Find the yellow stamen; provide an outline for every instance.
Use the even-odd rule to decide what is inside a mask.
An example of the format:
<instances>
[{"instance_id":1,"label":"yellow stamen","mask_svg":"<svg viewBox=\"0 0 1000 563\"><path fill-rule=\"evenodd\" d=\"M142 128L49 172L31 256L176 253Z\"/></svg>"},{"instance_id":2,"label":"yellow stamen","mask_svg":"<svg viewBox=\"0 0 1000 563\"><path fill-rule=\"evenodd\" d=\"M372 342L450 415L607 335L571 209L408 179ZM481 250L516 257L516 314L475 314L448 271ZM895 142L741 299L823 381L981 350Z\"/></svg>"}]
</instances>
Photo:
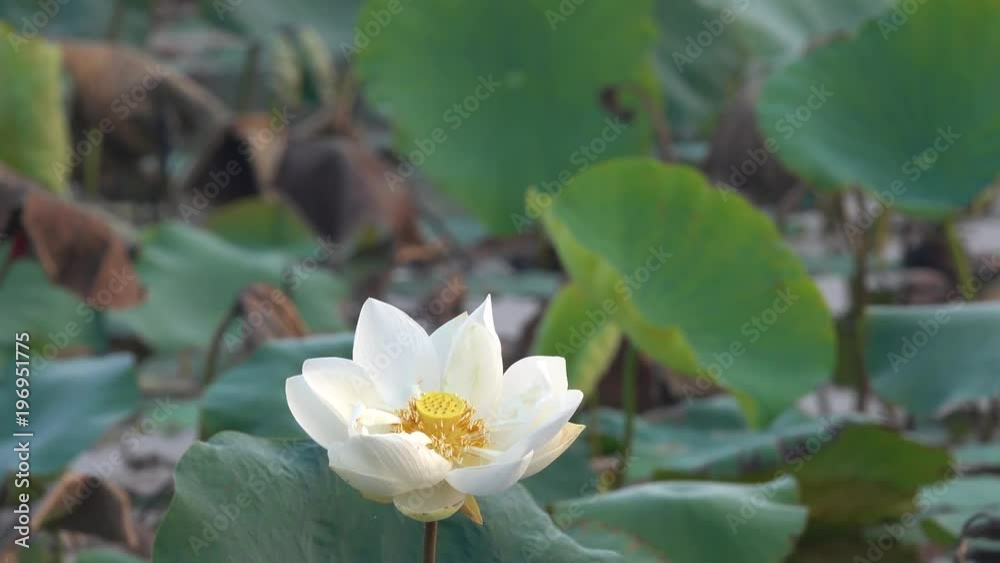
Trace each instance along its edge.
<instances>
[{"instance_id":1,"label":"yellow stamen","mask_svg":"<svg viewBox=\"0 0 1000 563\"><path fill-rule=\"evenodd\" d=\"M422 432L431 439L430 448L456 464L462 464L468 449L486 448L489 443L484 421L475 417L474 409L458 396L447 392L434 391L410 400L406 408L396 412L401 421L394 426L394 431L407 433Z\"/></svg>"}]
</instances>

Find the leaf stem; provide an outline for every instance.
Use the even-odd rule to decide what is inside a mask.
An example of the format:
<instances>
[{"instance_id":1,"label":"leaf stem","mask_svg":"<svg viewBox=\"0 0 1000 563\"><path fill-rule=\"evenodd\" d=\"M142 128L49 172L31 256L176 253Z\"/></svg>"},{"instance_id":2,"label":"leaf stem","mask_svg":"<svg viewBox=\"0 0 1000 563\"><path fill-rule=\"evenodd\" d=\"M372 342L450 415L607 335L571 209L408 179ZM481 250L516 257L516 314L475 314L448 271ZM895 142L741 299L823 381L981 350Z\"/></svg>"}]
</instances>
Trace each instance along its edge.
<instances>
[{"instance_id":1,"label":"leaf stem","mask_svg":"<svg viewBox=\"0 0 1000 563\"><path fill-rule=\"evenodd\" d=\"M851 300L848 320L854 341L854 366L858 379L856 410L861 413L866 410L870 392L870 383L865 367L864 339L865 319L868 296L867 286L868 268L868 258L873 243L877 236L871 229L878 231L879 227L873 224L868 230L851 225L843 208L847 201L846 197L841 196L840 219L849 245L853 251L854 263L854 274L851 280ZM853 191L860 213L865 213L865 197L860 190ZM858 231L859 241L853 241L852 229Z\"/></svg>"},{"instance_id":2,"label":"leaf stem","mask_svg":"<svg viewBox=\"0 0 1000 563\"><path fill-rule=\"evenodd\" d=\"M260 42L254 41L249 46L246 52L239 80L238 95L235 106L240 113L248 112L253 102L260 58L261 48Z\"/></svg>"},{"instance_id":3,"label":"leaf stem","mask_svg":"<svg viewBox=\"0 0 1000 563\"><path fill-rule=\"evenodd\" d=\"M623 441L622 463L618 470L615 482L616 487L621 486L625 481L627 466L626 462L631 456L634 434L634 420L637 409L637 349L633 343L627 342L625 351L623 371L622 398L623 409L626 417Z\"/></svg>"},{"instance_id":4,"label":"leaf stem","mask_svg":"<svg viewBox=\"0 0 1000 563\"><path fill-rule=\"evenodd\" d=\"M972 285L972 274L968 258L964 250L961 238L958 233L955 218L953 217L946 220L943 225L944 232L957 279L959 286L959 291L966 300L971 300L975 298L976 293Z\"/></svg>"},{"instance_id":5,"label":"leaf stem","mask_svg":"<svg viewBox=\"0 0 1000 563\"><path fill-rule=\"evenodd\" d=\"M116 42L121 34L125 18L127 8L125 4L125 0L115 0L113 10L105 31L105 39L110 42Z\"/></svg>"},{"instance_id":6,"label":"leaf stem","mask_svg":"<svg viewBox=\"0 0 1000 563\"><path fill-rule=\"evenodd\" d=\"M102 143L96 143L92 145L92 150L83 158L83 180L84 190L87 196L93 200L100 200L101 177Z\"/></svg>"},{"instance_id":7,"label":"leaf stem","mask_svg":"<svg viewBox=\"0 0 1000 563\"><path fill-rule=\"evenodd\" d=\"M209 343L201 383L203 388L207 388L212 382L217 374L218 366L219 353L222 346L226 330L231 322L239 316L241 311L238 299L228 310L218 325Z\"/></svg>"},{"instance_id":8,"label":"leaf stem","mask_svg":"<svg viewBox=\"0 0 1000 563\"><path fill-rule=\"evenodd\" d=\"M649 119L656 137L660 160L664 162L673 162L677 160L673 147L673 141L669 126L661 107L641 84L629 82L622 85L625 91L637 97L643 111Z\"/></svg>"},{"instance_id":9,"label":"leaf stem","mask_svg":"<svg viewBox=\"0 0 1000 563\"><path fill-rule=\"evenodd\" d=\"M423 563L435 563L436 559L436 549L438 526L438 521L425 522L424 543L424 548Z\"/></svg>"}]
</instances>

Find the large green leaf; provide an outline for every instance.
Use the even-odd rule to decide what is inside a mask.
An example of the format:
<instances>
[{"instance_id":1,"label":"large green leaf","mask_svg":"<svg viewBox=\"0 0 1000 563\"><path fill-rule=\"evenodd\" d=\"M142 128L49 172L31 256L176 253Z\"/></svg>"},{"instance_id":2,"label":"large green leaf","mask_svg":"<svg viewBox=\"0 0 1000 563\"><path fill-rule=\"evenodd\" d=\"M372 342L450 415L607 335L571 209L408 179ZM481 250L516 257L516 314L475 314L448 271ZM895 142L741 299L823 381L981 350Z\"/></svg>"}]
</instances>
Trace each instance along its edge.
<instances>
[{"instance_id":1,"label":"large green leaf","mask_svg":"<svg viewBox=\"0 0 1000 563\"><path fill-rule=\"evenodd\" d=\"M294 254L308 255L315 249L317 236L301 217L288 206L280 200L260 197L251 197L231 202L213 211L206 221L205 227L228 242L246 248L256 250L284 250Z\"/></svg>"},{"instance_id":2,"label":"large green leaf","mask_svg":"<svg viewBox=\"0 0 1000 563\"><path fill-rule=\"evenodd\" d=\"M725 419L711 419L703 417L699 420L649 422L641 418L634 421L633 458L628 469L629 481L644 481L657 476L682 475L693 478L734 479L768 470L775 470L783 466L787 456L796 457L800 450L805 451L807 442L823 433L827 436L838 425L838 421L810 420L787 424L776 424L761 430L754 430L744 425L731 427ZM625 419L620 410L601 409L598 430L605 436L620 438L624 435Z\"/></svg>"},{"instance_id":3,"label":"large green leaf","mask_svg":"<svg viewBox=\"0 0 1000 563\"><path fill-rule=\"evenodd\" d=\"M77 563L143 563L144 560L119 551L108 549L99 549L89 551L79 554L76 560Z\"/></svg>"},{"instance_id":4,"label":"large green leaf","mask_svg":"<svg viewBox=\"0 0 1000 563\"><path fill-rule=\"evenodd\" d=\"M154 550L154 563L176 563L192 561L293 561L301 563L380 561L391 562L416 561L420 558L423 524L401 516L392 505L380 504L364 499L329 469L327 452L311 442L274 442L235 433L222 433L207 443L196 443L179 462L176 475L176 496L158 532ZM532 560L559 563L622 561L612 553L583 548L557 529L521 486L517 486L502 495L478 499L485 525L478 526L460 515L440 523L437 560L442 563L495 563Z\"/></svg>"},{"instance_id":5,"label":"large green leaf","mask_svg":"<svg viewBox=\"0 0 1000 563\"><path fill-rule=\"evenodd\" d=\"M650 88L653 78L649 51L655 38L650 0L625 0L617 2L569 2L554 0L461 4L453 0L431 0L403 5L403 11L382 26L377 17L400 0L368 0L358 27L382 30L359 55L368 93L388 114L398 131L397 151L409 162L398 168L400 176L412 174L413 165L498 233L520 232L533 222L534 216L524 214L524 192L529 186L538 185L552 194L561 191L573 174L596 161L648 151L651 129L638 108L602 108L602 95L610 88L625 82ZM633 113L633 120L616 118L610 111Z\"/></svg>"},{"instance_id":6,"label":"large green leaf","mask_svg":"<svg viewBox=\"0 0 1000 563\"><path fill-rule=\"evenodd\" d=\"M948 473L950 465L947 451L915 442L902 435L852 416L829 419L811 419L793 412L784 415L769 428L758 430L735 426L719 405L696 402L684 410L699 408L681 421L664 421L653 423L640 419L635 422L633 456L628 467L628 480L667 479L714 479L761 482L786 474L794 476L799 483L804 504L810 507L810 519L840 526L875 523L884 518L896 518L913 508L914 496L920 488L932 484ZM619 411L603 410L599 426L602 434L615 438L623 436L624 418Z\"/></svg>"},{"instance_id":7,"label":"large green leaf","mask_svg":"<svg viewBox=\"0 0 1000 563\"><path fill-rule=\"evenodd\" d=\"M595 472L591 466L590 447L584 434L578 439L561 455L542 471L526 479L521 482L541 507L548 507L556 501L573 499L578 497L597 493L614 483L614 468L605 469L602 473Z\"/></svg>"},{"instance_id":8,"label":"large green leaf","mask_svg":"<svg viewBox=\"0 0 1000 563\"><path fill-rule=\"evenodd\" d=\"M536 332L532 353L536 355L560 356L566 358L569 387L590 395L613 360L621 342L621 330L611 319L607 310L589 300L579 287L572 283L563 287L550 301ZM614 302L608 301L612 307L616 307Z\"/></svg>"},{"instance_id":9,"label":"large green leaf","mask_svg":"<svg viewBox=\"0 0 1000 563\"><path fill-rule=\"evenodd\" d=\"M232 245L208 233L175 222L153 228L148 233L135 269L148 288L148 297L141 306L114 314L159 351L172 350L188 347L207 347L215 330L242 290L251 284L261 282L288 289L304 320L313 330L335 330L342 327L337 314L339 299L344 293L343 286L315 262L298 264L300 258L276 252L252 251ZM316 257L328 251L316 246Z\"/></svg>"},{"instance_id":10,"label":"large green leaf","mask_svg":"<svg viewBox=\"0 0 1000 563\"><path fill-rule=\"evenodd\" d=\"M36 261L30 259L16 261L8 272L0 287L0 332L3 341L0 351L0 363L14 356L14 335L20 332L26 332L31 335L36 362L55 359L60 355L87 349L98 352L102 352L106 344L104 321L98 311L67 291L52 284ZM0 256L6 256L10 249L0 244Z\"/></svg>"},{"instance_id":11,"label":"large green leaf","mask_svg":"<svg viewBox=\"0 0 1000 563\"><path fill-rule=\"evenodd\" d=\"M709 186L703 175L688 167L665 165L649 159L624 159L596 166L574 180L573 188L552 201L542 218L572 279L597 303L612 299L618 307L613 318L645 353L682 372L701 375L695 385L719 384L737 393L754 423L769 421L826 378L832 372L834 355L833 323L821 295L793 253L786 248L772 222L738 195L723 195Z\"/></svg>"},{"instance_id":12,"label":"large green leaf","mask_svg":"<svg viewBox=\"0 0 1000 563\"><path fill-rule=\"evenodd\" d=\"M115 354L103 357L53 361L39 369L29 368L28 427L15 426L16 382L14 365L6 364L0 396L10 415L4 423L7 430L0 439L0 448L11 453L24 438L12 437L13 433L33 432L34 436L29 438L31 472L42 475L55 473L80 453L90 447L110 428L138 410L140 398L134 368L134 359L129 354ZM7 455L0 462L0 474L16 469L18 461L14 455Z\"/></svg>"},{"instance_id":13,"label":"large green leaf","mask_svg":"<svg viewBox=\"0 0 1000 563\"><path fill-rule=\"evenodd\" d=\"M244 362L222 374L209 387L201 398L203 435L208 437L224 430L233 430L257 436L273 438L297 438L306 436L289 412L284 390L286 379L300 373L305 359L317 357L337 357L350 358L352 353L353 336L349 334L333 335L317 335L303 338L269 341L260 347Z\"/></svg>"},{"instance_id":14,"label":"large green leaf","mask_svg":"<svg viewBox=\"0 0 1000 563\"><path fill-rule=\"evenodd\" d=\"M729 38L730 43L737 42L754 60L781 63L804 53L812 43L832 34L854 31L869 19L886 11L893 6L894 0L842 0L835 2L820 0L699 0L709 9L714 10L713 18L704 27L710 32L720 29L718 42L723 34L729 34L729 25L735 30L737 38ZM724 12L727 8L731 13L724 18L730 22L723 21Z\"/></svg>"},{"instance_id":15,"label":"large green leaf","mask_svg":"<svg viewBox=\"0 0 1000 563\"><path fill-rule=\"evenodd\" d=\"M954 451L955 460L965 468L976 468L979 472L1000 473L1000 443L993 442L991 443L976 443L968 444L959 448Z\"/></svg>"},{"instance_id":16,"label":"large green leaf","mask_svg":"<svg viewBox=\"0 0 1000 563\"><path fill-rule=\"evenodd\" d=\"M913 415L926 419L965 403L1000 394L1000 378L996 367L1000 364L1000 333L996 329L1000 322L1000 304L960 303L951 305L913 306L878 306L870 308L866 322L866 364L874 389L882 398L902 406Z\"/></svg>"},{"instance_id":17,"label":"large green leaf","mask_svg":"<svg viewBox=\"0 0 1000 563\"><path fill-rule=\"evenodd\" d=\"M964 524L975 515L981 513L992 514L994 518L1000 517L1000 479L990 475L981 475L959 476L955 475L953 479L942 481L921 491L918 505L920 509L919 514L922 528L935 542L949 546L956 544L960 537Z\"/></svg>"},{"instance_id":18,"label":"large green leaf","mask_svg":"<svg viewBox=\"0 0 1000 563\"><path fill-rule=\"evenodd\" d=\"M710 122L722 109L728 96L738 90L743 79L743 68L746 62L746 55L733 34L725 32L725 25L719 26L715 23L721 16L720 10L704 6L700 0L673 0L656 2L656 11L661 33L657 48L657 74L666 97L666 107L672 135L680 139L703 137Z\"/></svg>"},{"instance_id":19,"label":"large green leaf","mask_svg":"<svg viewBox=\"0 0 1000 563\"><path fill-rule=\"evenodd\" d=\"M43 39L26 39L0 20L0 34L5 38L0 44L0 76L4 77L4 86L0 91L0 130L8 132L0 143L0 162L55 193L65 192L68 179L69 132L62 97L61 58L59 48Z\"/></svg>"},{"instance_id":20,"label":"large green leaf","mask_svg":"<svg viewBox=\"0 0 1000 563\"><path fill-rule=\"evenodd\" d=\"M870 425L850 425L840 430L835 439L824 445L814 454L806 450L805 454L790 461L786 470L795 475L802 488L803 502L810 507L810 518L842 525L875 524L883 520L897 518L916 509L915 496L921 487L933 484L946 477L950 470L950 458L946 450L913 442L890 430Z\"/></svg>"},{"instance_id":21,"label":"large green leaf","mask_svg":"<svg viewBox=\"0 0 1000 563\"><path fill-rule=\"evenodd\" d=\"M749 485L689 481L652 483L630 487L608 494L557 503L552 517L584 545L621 551L630 563L703 563L707 562L750 563L780 562L791 552L806 523L807 510L798 505L794 479L785 478L768 483Z\"/></svg>"},{"instance_id":22,"label":"large green leaf","mask_svg":"<svg viewBox=\"0 0 1000 563\"><path fill-rule=\"evenodd\" d=\"M961 2L904 2L902 7L865 25L855 38L823 46L773 76L764 87L757 109L763 136L776 140L778 156L795 172L823 189L837 190L859 185L909 212L941 217L967 206L994 179L1000 167L993 155L1000 151L1000 118L988 93L1000 89L1000 76L989 59L981 54L1000 51L1000 37L994 31L1000 22L1000 4L992 0L970 0Z\"/></svg>"}]
</instances>

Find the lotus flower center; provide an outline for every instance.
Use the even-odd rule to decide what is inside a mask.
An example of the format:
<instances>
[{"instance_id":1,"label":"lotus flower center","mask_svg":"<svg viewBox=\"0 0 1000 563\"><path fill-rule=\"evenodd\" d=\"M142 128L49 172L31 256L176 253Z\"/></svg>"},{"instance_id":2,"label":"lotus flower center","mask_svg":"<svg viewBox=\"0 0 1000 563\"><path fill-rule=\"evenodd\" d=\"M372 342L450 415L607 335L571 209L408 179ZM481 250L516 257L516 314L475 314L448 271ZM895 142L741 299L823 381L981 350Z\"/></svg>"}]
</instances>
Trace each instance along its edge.
<instances>
[{"instance_id":1,"label":"lotus flower center","mask_svg":"<svg viewBox=\"0 0 1000 563\"><path fill-rule=\"evenodd\" d=\"M416 410L426 424L447 424L457 422L468 407L464 400L452 393L436 391L424 394L416 401Z\"/></svg>"},{"instance_id":2,"label":"lotus flower center","mask_svg":"<svg viewBox=\"0 0 1000 563\"><path fill-rule=\"evenodd\" d=\"M455 394L447 392L433 391L411 399L406 408L397 412L401 422L395 425L394 431L407 433L422 432L432 440L428 446L442 456L456 464L463 464L473 448L485 448L489 443L484 421L476 417L474 409L464 400Z\"/></svg>"}]
</instances>

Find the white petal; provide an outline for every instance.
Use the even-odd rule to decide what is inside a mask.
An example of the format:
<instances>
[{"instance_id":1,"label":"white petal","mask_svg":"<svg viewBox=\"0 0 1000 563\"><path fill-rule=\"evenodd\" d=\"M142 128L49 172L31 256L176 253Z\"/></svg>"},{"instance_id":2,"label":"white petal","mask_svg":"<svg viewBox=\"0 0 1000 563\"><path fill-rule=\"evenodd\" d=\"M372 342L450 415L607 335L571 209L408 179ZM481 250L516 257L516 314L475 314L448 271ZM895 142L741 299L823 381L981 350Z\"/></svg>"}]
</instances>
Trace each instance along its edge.
<instances>
[{"instance_id":1,"label":"white petal","mask_svg":"<svg viewBox=\"0 0 1000 563\"><path fill-rule=\"evenodd\" d=\"M286 380L286 398L290 410L299 426L316 442L325 448L347 439L347 420L341 417L310 388L303 376L297 375Z\"/></svg>"},{"instance_id":2,"label":"white petal","mask_svg":"<svg viewBox=\"0 0 1000 563\"><path fill-rule=\"evenodd\" d=\"M556 436L543 446L535 450L531 462L527 468L522 478L527 478L539 472L545 468L561 455L572 445L585 428L586 426L572 423L566 423Z\"/></svg>"},{"instance_id":3,"label":"white petal","mask_svg":"<svg viewBox=\"0 0 1000 563\"><path fill-rule=\"evenodd\" d=\"M531 451L541 448L553 439L570 419L579 406L583 398L582 392L578 390L570 390L554 399L553 411L541 420L523 436L512 444L496 444L492 446L506 450L501 458L517 457Z\"/></svg>"},{"instance_id":4,"label":"white petal","mask_svg":"<svg viewBox=\"0 0 1000 563\"><path fill-rule=\"evenodd\" d=\"M448 473L446 479L454 488L465 493L475 495L488 495L499 494L512 486L522 477L532 458L532 453L528 452L523 457L501 461L496 461L486 465L455 469Z\"/></svg>"},{"instance_id":5,"label":"white petal","mask_svg":"<svg viewBox=\"0 0 1000 563\"><path fill-rule=\"evenodd\" d=\"M350 468L335 465L334 451L329 452L330 466L335 473L352 487L360 492L365 498L377 502L382 502L386 499L391 500L394 495L401 494L408 489L407 485L392 478L373 474L365 473L357 468Z\"/></svg>"},{"instance_id":6,"label":"white petal","mask_svg":"<svg viewBox=\"0 0 1000 563\"><path fill-rule=\"evenodd\" d=\"M400 423L400 419L397 415L377 409L364 408L352 419L353 428L363 428L368 434L379 434L392 432L395 426Z\"/></svg>"},{"instance_id":7,"label":"white petal","mask_svg":"<svg viewBox=\"0 0 1000 563\"><path fill-rule=\"evenodd\" d=\"M559 398L567 391L565 359L558 357L536 356L522 359L511 366L503 377L497 407L488 423L491 429L493 444L502 449L518 440L559 409L561 405Z\"/></svg>"},{"instance_id":8,"label":"white petal","mask_svg":"<svg viewBox=\"0 0 1000 563\"><path fill-rule=\"evenodd\" d=\"M425 330L406 314L395 307L377 300L369 298L363 305L355 335L352 360L375 373L376 387L388 406L394 409L403 408L416 391L419 382L440 372L436 352Z\"/></svg>"},{"instance_id":9,"label":"white petal","mask_svg":"<svg viewBox=\"0 0 1000 563\"><path fill-rule=\"evenodd\" d=\"M438 360L438 365L443 369L447 365L453 342L459 330L469 317L468 313L463 312L440 327L430 335L431 342L435 349ZM441 391L441 373L438 372L425 377L421 387L423 391Z\"/></svg>"},{"instance_id":10,"label":"white petal","mask_svg":"<svg viewBox=\"0 0 1000 563\"><path fill-rule=\"evenodd\" d=\"M456 490L444 480L435 486L411 491L393 498L393 502L398 510L408 517L424 522L436 521L450 517L461 508L466 499L466 494Z\"/></svg>"},{"instance_id":11,"label":"white petal","mask_svg":"<svg viewBox=\"0 0 1000 563\"><path fill-rule=\"evenodd\" d=\"M375 381L371 373L353 361L342 358L307 358L302 367L303 375L310 388L346 422L351 418L354 406L360 404L370 408L388 408L377 391Z\"/></svg>"},{"instance_id":12,"label":"white petal","mask_svg":"<svg viewBox=\"0 0 1000 563\"><path fill-rule=\"evenodd\" d=\"M500 386L503 368L500 341L493 324L491 298L488 296L482 305L471 314L468 319L458 330L454 338L450 356L442 378L442 389L455 394L464 399L478 411L480 417L488 417L488 413L492 412L496 403Z\"/></svg>"},{"instance_id":13,"label":"white petal","mask_svg":"<svg viewBox=\"0 0 1000 563\"><path fill-rule=\"evenodd\" d=\"M521 359L508 368L502 379L497 410L493 414L492 421L529 420L538 415L540 404L567 391L567 383L565 359L560 357L535 356Z\"/></svg>"},{"instance_id":14,"label":"white petal","mask_svg":"<svg viewBox=\"0 0 1000 563\"><path fill-rule=\"evenodd\" d=\"M364 494L376 497L392 497L417 489L429 487L440 482L451 468L451 463L426 446L431 440L422 433L405 434L401 433L373 435L361 434L352 436L344 443L335 445L329 451L330 467L347 482Z\"/></svg>"},{"instance_id":15,"label":"white petal","mask_svg":"<svg viewBox=\"0 0 1000 563\"><path fill-rule=\"evenodd\" d=\"M565 358L557 356L529 356L516 362L505 372L504 390L517 391L531 386L523 384L516 384L517 381L528 382L533 382L540 379L544 381L545 388L556 394L568 391L568 385Z\"/></svg>"}]
</instances>

